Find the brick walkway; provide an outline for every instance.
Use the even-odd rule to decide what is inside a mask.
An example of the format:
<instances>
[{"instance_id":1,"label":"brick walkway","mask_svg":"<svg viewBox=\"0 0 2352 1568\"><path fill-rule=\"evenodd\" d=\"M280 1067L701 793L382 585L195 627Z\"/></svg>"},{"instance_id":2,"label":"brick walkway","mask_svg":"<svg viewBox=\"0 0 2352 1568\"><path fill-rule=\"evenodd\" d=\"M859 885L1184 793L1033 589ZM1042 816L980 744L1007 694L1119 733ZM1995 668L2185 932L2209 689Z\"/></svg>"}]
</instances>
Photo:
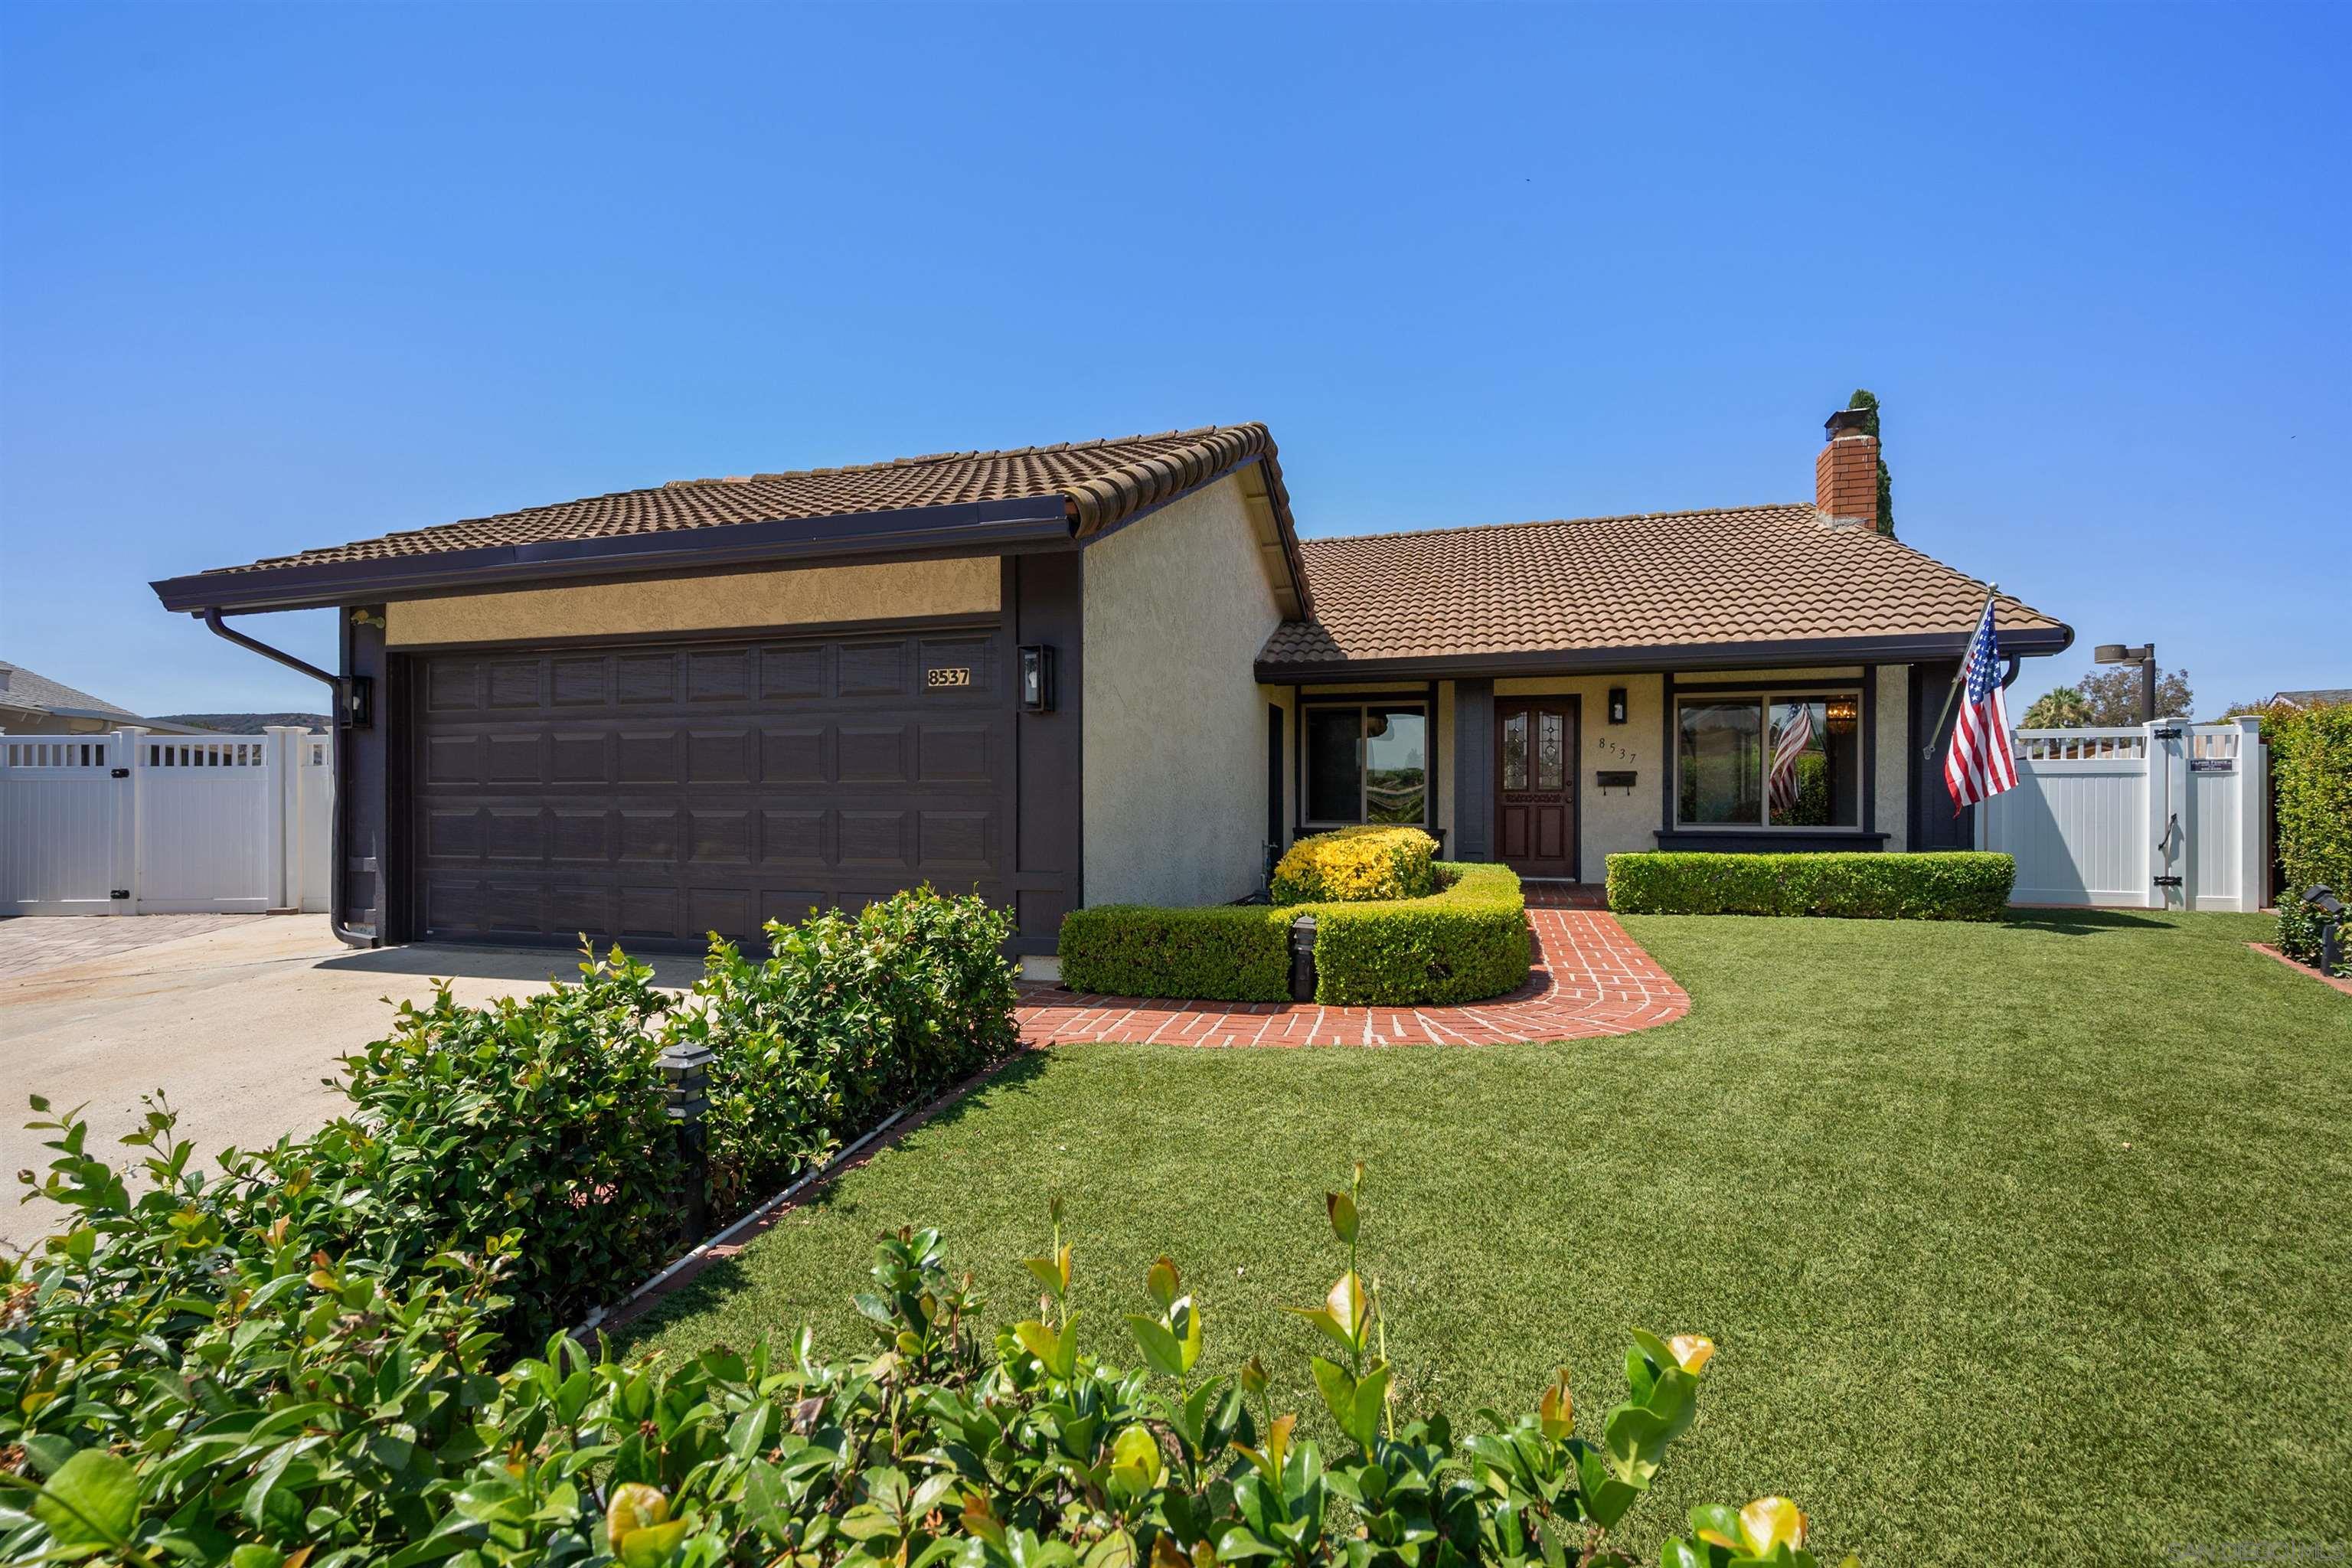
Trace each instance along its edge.
<instances>
[{"instance_id":1,"label":"brick walkway","mask_svg":"<svg viewBox=\"0 0 2352 1568\"><path fill-rule=\"evenodd\" d=\"M0 919L0 978L14 978L145 946L173 941L268 918L261 915L214 914L116 916L15 917Z\"/></svg>"},{"instance_id":2,"label":"brick walkway","mask_svg":"<svg viewBox=\"0 0 2352 1568\"><path fill-rule=\"evenodd\" d=\"M1688 1012L1688 996L1607 913L1588 908L1532 907L1528 918L1535 949L1530 984L1505 997L1469 1005L1408 1008L1323 1006L1316 1005L1153 1001L1074 994L1055 987L1025 986L1020 1014L1024 1040L1032 1046L1107 1041L1151 1042L1207 1047L1444 1044L1486 1045L1622 1035L1674 1021Z\"/></svg>"}]
</instances>

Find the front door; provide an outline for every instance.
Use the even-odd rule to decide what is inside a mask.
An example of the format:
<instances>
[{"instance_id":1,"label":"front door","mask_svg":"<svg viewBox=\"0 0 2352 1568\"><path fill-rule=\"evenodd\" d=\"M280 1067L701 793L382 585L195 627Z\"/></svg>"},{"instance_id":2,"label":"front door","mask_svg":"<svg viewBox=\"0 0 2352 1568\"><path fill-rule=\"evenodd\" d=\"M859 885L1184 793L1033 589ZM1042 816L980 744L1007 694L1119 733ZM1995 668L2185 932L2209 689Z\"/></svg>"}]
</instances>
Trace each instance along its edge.
<instances>
[{"instance_id":1,"label":"front door","mask_svg":"<svg viewBox=\"0 0 2352 1568\"><path fill-rule=\"evenodd\" d=\"M1573 879L1578 875L1575 795L1579 742L1579 702L1575 697L1496 700L1497 784L1496 819L1501 859L1524 877Z\"/></svg>"}]
</instances>

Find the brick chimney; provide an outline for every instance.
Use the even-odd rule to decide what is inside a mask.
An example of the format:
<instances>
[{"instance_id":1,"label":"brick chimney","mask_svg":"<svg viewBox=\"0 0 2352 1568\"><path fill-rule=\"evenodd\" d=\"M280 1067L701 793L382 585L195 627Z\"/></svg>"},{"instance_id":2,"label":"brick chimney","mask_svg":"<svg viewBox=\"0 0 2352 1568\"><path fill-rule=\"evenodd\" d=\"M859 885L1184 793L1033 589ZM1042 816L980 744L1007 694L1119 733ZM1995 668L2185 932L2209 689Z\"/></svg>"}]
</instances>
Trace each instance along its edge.
<instances>
[{"instance_id":1,"label":"brick chimney","mask_svg":"<svg viewBox=\"0 0 2352 1568\"><path fill-rule=\"evenodd\" d=\"M1863 409L1842 409L1831 416L1825 425L1828 439L1816 460L1816 507L1824 524L1834 527L1856 526L1875 529L1877 525L1877 473L1879 441L1864 430L1870 413Z\"/></svg>"}]
</instances>

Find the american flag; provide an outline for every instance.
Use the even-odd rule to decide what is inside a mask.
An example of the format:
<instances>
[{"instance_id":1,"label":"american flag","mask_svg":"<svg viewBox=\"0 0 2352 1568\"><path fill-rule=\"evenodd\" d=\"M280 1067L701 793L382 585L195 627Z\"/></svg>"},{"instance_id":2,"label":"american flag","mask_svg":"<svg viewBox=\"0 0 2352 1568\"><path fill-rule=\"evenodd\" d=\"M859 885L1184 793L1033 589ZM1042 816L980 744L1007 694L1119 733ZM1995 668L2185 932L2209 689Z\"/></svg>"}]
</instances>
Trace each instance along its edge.
<instances>
[{"instance_id":1,"label":"american flag","mask_svg":"<svg viewBox=\"0 0 2352 1568\"><path fill-rule=\"evenodd\" d=\"M1961 672L1964 687L1959 700L1945 767L1945 777L1956 811L2016 786L2018 781L2000 680L1994 631L1994 600L1990 595Z\"/></svg>"},{"instance_id":2,"label":"american flag","mask_svg":"<svg viewBox=\"0 0 2352 1568\"><path fill-rule=\"evenodd\" d=\"M1781 726L1777 736L1769 785L1770 805L1775 811L1792 812L1798 804L1799 789L1797 775L1797 762L1811 742L1812 731L1809 702L1799 701L1791 705L1791 715Z\"/></svg>"}]
</instances>

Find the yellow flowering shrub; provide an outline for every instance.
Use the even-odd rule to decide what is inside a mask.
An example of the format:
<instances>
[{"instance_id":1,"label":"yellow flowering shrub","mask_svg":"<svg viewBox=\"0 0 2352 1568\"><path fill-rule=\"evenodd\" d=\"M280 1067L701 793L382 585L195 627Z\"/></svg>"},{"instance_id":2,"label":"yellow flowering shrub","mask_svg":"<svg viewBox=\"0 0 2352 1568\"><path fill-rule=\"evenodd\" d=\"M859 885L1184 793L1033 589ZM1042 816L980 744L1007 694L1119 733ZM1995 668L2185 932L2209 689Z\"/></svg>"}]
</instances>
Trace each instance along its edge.
<instances>
[{"instance_id":1,"label":"yellow flowering shrub","mask_svg":"<svg viewBox=\"0 0 2352 1568\"><path fill-rule=\"evenodd\" d=\"M1434 868L1435 839L1418 827L1365 825L1299 838L1281 859L1272 879L1271 895L1274 905L1402 900L1426 897L1437 889Z\"/></svg>"}]
</instances>

